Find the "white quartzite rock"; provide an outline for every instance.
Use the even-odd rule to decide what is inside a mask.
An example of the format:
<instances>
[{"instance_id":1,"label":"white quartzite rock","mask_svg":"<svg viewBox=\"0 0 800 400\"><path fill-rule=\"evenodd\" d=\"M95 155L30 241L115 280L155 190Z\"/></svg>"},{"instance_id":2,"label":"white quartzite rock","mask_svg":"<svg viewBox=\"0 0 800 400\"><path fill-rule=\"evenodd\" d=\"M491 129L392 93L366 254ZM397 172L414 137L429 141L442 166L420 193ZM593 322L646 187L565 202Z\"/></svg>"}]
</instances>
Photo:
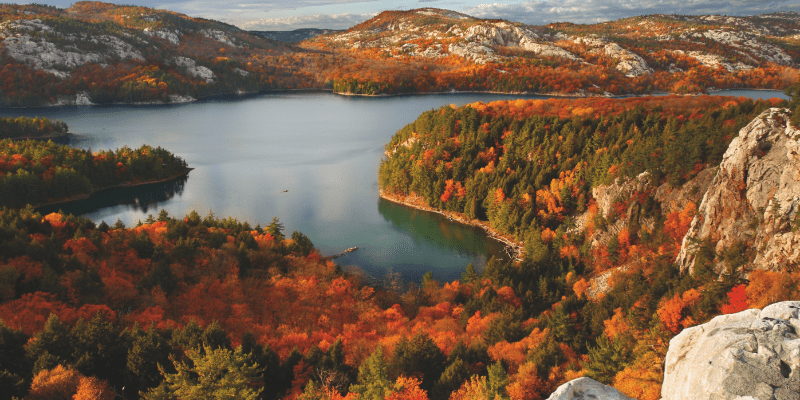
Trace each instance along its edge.
<instances>
[{"instance_id":1,"label":"white quartzite rock","mask_svg":"<svg viewBox=\"0 0 800 400\"><path fill-rule=\"evenodd\" d=\"M615 388L605 385L590 378L582 377L563 384L550 395L547 400L633 400Z\"/></svg>"},{"instance_id":2,"label":"white quartzite rock","mask_svg":"<svg viewBox=\"0 0 800 400\"><path fill-rule=\"evenodd\" d=\"M175 57L174 62L179 66L185 67L188 73L195 77L203 79L209 84L215 83L216 77L213 72L208 68L204 66L200 66L192 59L185 57Z\"/></svg>"},{"instance_id":3,"label":"white quartzite rock","mask_svg":"<svg viewBox=\"0 0 800 400\"><path fill-rule=\"evenodd\" d=\"M628 77L635 77L652 73L653 71L642 57L623 48L615 43L604 45L604 52L606 55L618 60L618 63L616 69L624 73Z\"/></svg>"},{"instance_id":4,"label":"white quartzite rock","mask_svg":"<svg viewBox=\"0 0 800 400\"><path fill-rule=\"evenodd\" d=\"M182 35L182 33L178 31L172 31L163 28L159 29L148 28L143 29L143 33L149 36L153 37L157 37L168 41L175 45L180 45L180 38Z\"/></svg>"},{"instance_id":5,"label":"white quartzite rock","mask_svg":"<svg viewBox=\"0 0 800 400\"><path fill-rule=\"evenodd\" d=\"M800 231L792 232L791 224L800 208L800 131L790 125L788 110L774 108L767 110L740 131L739 136L733 140L724 155L718 171L702 200L698 212L683 240L681 250L676 261L682 270L693 271L697 241L712 240L718 253L740 241L759 249L752 268L777 271L788 265L800 264Z\"/></svg>"},{"instance_id":6,"label":"white quartzite rock","mask_svg":"<svg viewBox=\"0 0 800 400\"><path fill-rule=\"evenodd\" d=\"M232 37L225 32L220 30L208 29L204 29L199 32L206 37L217 41L223 44L228 45L232 47L241 47L234 42Z\"/></svg>"},{"instance_id":7,"label":"white quartzite rock","mask_svg":"<svg viewBox=\"0 0 800 400\"><path fill-rule=\"evenodd\" d=\"M752 309L733 314L719 316L704 324L686 329L671 340L666 358L664 379L661 395L663 400L732 400L736 399L781 400L800 400L800 321L800 300L773 304L761 310Z\"/></svg>"}]
</instances>

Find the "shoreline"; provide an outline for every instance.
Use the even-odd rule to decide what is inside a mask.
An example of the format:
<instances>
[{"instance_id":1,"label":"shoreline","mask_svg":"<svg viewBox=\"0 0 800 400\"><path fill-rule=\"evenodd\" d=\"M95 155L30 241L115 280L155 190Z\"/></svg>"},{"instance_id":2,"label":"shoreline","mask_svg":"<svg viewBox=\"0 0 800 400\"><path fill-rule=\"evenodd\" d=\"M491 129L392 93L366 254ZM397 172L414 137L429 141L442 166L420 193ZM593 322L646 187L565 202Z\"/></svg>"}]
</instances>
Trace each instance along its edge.
<instances>
[{"instance_id":1,"label":"shoreline","mask_svg":"<svg viewBox=\"0 0 800 400\"><path fill-rule=\"evenodd\" d=\"M71 137L73 134L69 132L63 133L49 134L38 136L28 136L14 137L4 138L0 139L1 140L9 139L12 140L44 140L42 141L50 140L65 139Z\"/></svg>"},{"instance_id":2,"label":"shoreline","mask_svg":"<svg viewBox=\"0 0 800 400\"><path fill-rule=\"evenodd\" d=\"M43 204L33 205L34 208L49 207L55 206L61 204L67 204L84 200L86 200L97 194L110 190L121 188L129 188L169 182L186 176L195 168L187 168L186 170L173 176L158 180L152 180L135 183L128 182L97 189L93 190L89 193L76 195L48 203Z\"/></svg>"},{"instance_id":3,"label":"shoreline","mask_svg":"<svg viewBox=\"0 0 800 400\"><path fill-rule=\"evenodd\" d=\"M514 253L513 260L518 263L523 260L524 252L524 243L516 241L504 234L491 227L488 222L470 219L465 214L450 211L440 210L426 205L422 199L417 196L406 196L392 195L388 194L379 188L379 197L383 199L419 210L443 215L452 221L479 228L485 231L489 237L506 245L506 249L511 248Z\"/></svg>"},{"instance_id":4,"label":"shoreline","mask_svg":"<svg viewBox=\"0 0 800 400\"><path fill-rule=\"evenodd\" d=\"M248 91L217 94L199 97L192 101L182 102L148 102L130 103L120 102L97 104L99 103L81 104L47 104L25 107L0 105L0 109L21 109L88 106L164 106L196 103L211 100L229 97L250 97L259 95L292 92L314 92L331 93L335 95L354 97L394 97L428 95L457 94L514 95L525 96L534 96L568 98L605 98L612 99L636 97L675 95L683 96L722 95L718 92L739 90L754 91L768 91L784 93L784 90L759 88L725 88L709 90L697 93L674 93L658 91L641 95L633 94L625 94L615 95L606 93L602 94L576 93L572 94L566 93L541 93L522 91L524 92L480 91L439 91L400 93L360 94L345 92L337 92L332 89L322 88L298 88L294 89L279 89L260 91Z\"/></svg>"}]
</instances>

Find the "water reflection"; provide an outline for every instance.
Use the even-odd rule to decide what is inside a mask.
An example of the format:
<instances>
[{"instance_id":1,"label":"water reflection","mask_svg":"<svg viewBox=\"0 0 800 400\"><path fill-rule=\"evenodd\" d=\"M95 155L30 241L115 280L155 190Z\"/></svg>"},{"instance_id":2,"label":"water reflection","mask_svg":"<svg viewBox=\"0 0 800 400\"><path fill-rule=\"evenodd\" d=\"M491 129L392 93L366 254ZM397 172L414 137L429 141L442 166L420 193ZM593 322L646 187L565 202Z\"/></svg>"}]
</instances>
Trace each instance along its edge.
<instances>
[{"instance_id":1,"label":"water reflection","mask_svg":"<svg viewBox=\"0 0 800 400\"><path fill-rule=\"evenodd\" d=\"M87 199L72 202L39 207L35 210L45 214L61 210L76 215L81 215L105 208L113 208L119 211L134 211L144 213L157 213L166 202L183 193L189 175L187 175L170 181L143 185L132 187L119 187L103 190L95 193Z\"/></svg>"},{"instance_id":2,"label":"water reflection","mask_svg":"<svg viewBox=\"0 0 800 400\"><path fill-rule=\"evenodd\" d=\"M415 209L380 198L378 204L378 211L385 220L391 223L392 228L410 236L415 243L424 243L431 244L443 250L461 253L468 253L477 256L484 256L488 254L503 254L504 245L496 240L487 240L486 233L478 228L452 222L446 217L440 214Z\"/></svg>"}]
</instances>

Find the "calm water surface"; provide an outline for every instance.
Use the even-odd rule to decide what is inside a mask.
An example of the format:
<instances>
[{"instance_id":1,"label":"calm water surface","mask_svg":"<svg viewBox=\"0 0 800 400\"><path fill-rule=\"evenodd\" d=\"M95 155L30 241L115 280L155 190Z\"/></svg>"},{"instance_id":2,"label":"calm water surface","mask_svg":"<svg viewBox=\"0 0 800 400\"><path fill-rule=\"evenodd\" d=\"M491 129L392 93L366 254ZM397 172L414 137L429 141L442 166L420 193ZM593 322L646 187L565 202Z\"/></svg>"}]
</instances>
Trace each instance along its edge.
<instances>
[{"instance_id":1,"label":"calm water surface","mask_svg":"<svg viewBox=\"0 0 800 400\"><path fill-rule=\"evenodd\" d=\"M417 281L429 270L440 280L457 279L467 264L473 263L480 271L491 256L503 257L503 245L489 238L480 230L453 223L438 215L414 210L378 198L377 171L386 144L396 131L417 118L422 112L445 105L518 98L510 95L453 94L368 98L339 96L327 93L281 93L242 98L213 99L190 104L151 106L94 106L27 109L0 109L0 116L41 116L64 121L76 135L69 144L79 147L99 150L146 144L163 147L183 158L195 169L187 178L174 183L150 186L143 190L122 191L63 210L112 224L118 219L130 226L165 208L172 216L182 216L194 210L204 216L211 211L218 217L230 217L266 226L276 215L285 226L288 237L294 229L307 235L323 255L338 254L350 247L360 248L336 261L343 266L357 266L373 276L380 277L391 271L400 273L404 279ZM728 95L755 97L781 97L782 92L740 91L717 92Z\"/></svg>"}]
</instances>

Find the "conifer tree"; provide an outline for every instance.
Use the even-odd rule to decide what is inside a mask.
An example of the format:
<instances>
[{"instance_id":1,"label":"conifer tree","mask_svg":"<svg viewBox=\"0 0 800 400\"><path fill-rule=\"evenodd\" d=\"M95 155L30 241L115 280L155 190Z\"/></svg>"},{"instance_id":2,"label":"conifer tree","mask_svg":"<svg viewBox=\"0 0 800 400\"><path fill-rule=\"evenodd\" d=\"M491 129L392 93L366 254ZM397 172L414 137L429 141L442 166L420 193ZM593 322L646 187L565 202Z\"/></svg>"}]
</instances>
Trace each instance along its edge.
<instances>
[{"instance_id":1,"label":"conifer tree","mask_svg":"<svg viewBox=\"0 0 800 400\"><path fill-rule=\"evenodd\" d=\"M249 354L250 360L261 367L261 378L264 384L262 393L262 397L266 399L276 398L283 392L284 384L280 361L278 354L273 351L267 346L263 346L256 342L255 337L252 333L248 331L243 335L241 345L243 354Z\"/></svg>"},{"instance_id":2,"label":"conifer tree","mask_svg":"<svg viewBox=\"0 0 800 400\"><path fill-rule=\"evenodd\" d=\"M416 374L421 375L422 379L421 388L429 392L441 375L445 367L446 356L444 354L430 337L424 333L418 333L410 338L404 337L397 343L394 354L393 364L396 369L394 375L399 375L412 376Z\"/></svg>"},{"instance_id":3,"label":"conifer tree","mask_svg":"<svg viewBox=\"0 0 800 400\"><path fill-rule=\"evenodd\" d=\"M186 355L190 362L172 361L177 372L173 374L164 373L165 382L156 389L144 394L144 399L161 399L165 398L186 399L203 399L216 400L236 398L237 399L254 400L258 398L260 392L257 388L262 383L259 377L261 370L259 366L251 363L248 356L242 352L241 346L234 351L223 348L214 349L206 346L202 349L193 349L187 350Z\"/></svg>"},{"instance_id":4,"label":"conifer tree","mask_svg":"<svg viewBox=\"0 0 800 400\"><path fill-rule=\"evenodd\" d=\"M20 330L14 330L5 325L0 319L0 393L4 393L10 396L15 396L22 397L26 390L25 381L30 379L30 374L31 364L24 347L29 338Z\"/></svg>"},{"instance_id":5,"label":"conifer tree","mask_svg":"<svg viewBox=\"0 0 800 400\"><path fill-rule=\"evenodd\" d=\"M26 348L29 357L34 363L32 372L35 374L42 370L49 370L54 368L59 365L67 365L73 361L72 353L71 334L69 328L61 322L55 314L51 314L46 323L43 330L34 335L35 340L31 341Z\"/></svg>"},{"instance_id":6,"label":"conifer tree","mask_svg":"<svg viewBox=\"0 0 800 400\"><path fill-rule=\"evenodd\" d=\"M488 367L487 372L488 373L487 388L490 394L494 394L496 399L507 399L506 388L509 383L509 378L507 372L500 362L496 362Z\"/></svg>"},{"instance_id":7,"label":"conifer tree","mask_svg":"<svg viewBox=\"0 0 800 400\"><path fill-rule=\"evenodd\" d=\"M612 341L603 333L597 340L597 347L589 347L589 363L585 366L586 376L606 384L611 384L614 376L626 366L632 356L631 349L626 347L622 341L618 340Z\"/></svg>"},{"instance_id":8,"label":"conifer tree","mask_svg":"<svg viewBox=\"0 0 800 400\"><path fill-rule=\"evenodd\" d=\"M231 349L231 342L222 326L215 320L210 324L208 325L202 335L202 341L204 346L216 349L220 348Z\"/></svg>"},{"instance_id":9,"label":"conifer tree","mask_svg":"<svg viewBox=\"0 0 800 400\"><path fill-rule=\"evenodd\" d=\"M147 331L143 330L136 324L130 334L131 343L126 360L126 392L135 393L157 387L163 378L159 370L159 365L166 369L173 367L169 361L170 348L165 340L155 330L152 324Z\"/></svg>"},{"instance_id":10,"label":"conifer tree","mask_svg":"<svg viewBox=\"0 0 800 400\"><path fill-rule=\"evenodd\" d=\"M792 115L791 119L792 125L796 128L800 127L800 80L793 85L788 88L785 93L792 98L789 104L790 111L792 109Z\"/></svg>"},{"instance_id":11,"label":"conifer tree","mask_svg":"<svg viewBox=\"0 0 800 400\"><path fill-rule=\"evenodd\" d=\"M453 391L455 391L461 386L463 382L469 379L470 375L466 363L459 358L454 358L456 359L447 366L436 383L431 393L432 400L447 399Z\"/></svg>"},{"instance_id":12,"label":"conifer tree","mask_svg":"<svg viewBox=\"0 0 800 400\"><path fill-rule=\"evenodd\" d=\"M389 377L389 372L384 360L382 345L379 344L375 351L366 359L364 360L359 368L358 377L358 384L350 386L350 392L358 393L360 399L369 400L382 400L391 388L392 384Z\"/></svg>"},{"instance_id":13,"label":"conifer tree","mask_svg":"<svg viewBox=\"0 0 800 400\"><path fill-rule=\"evenodd\" d=\"M115 387L123 387L127 347L127 336L125 332L120 330L117 325L104 321L98 312L90 321L79 320L71 332L72 340L72 348L74 360L74 368L84 375L97 377L108 382Z\"/></svg>"}]
</instances>

